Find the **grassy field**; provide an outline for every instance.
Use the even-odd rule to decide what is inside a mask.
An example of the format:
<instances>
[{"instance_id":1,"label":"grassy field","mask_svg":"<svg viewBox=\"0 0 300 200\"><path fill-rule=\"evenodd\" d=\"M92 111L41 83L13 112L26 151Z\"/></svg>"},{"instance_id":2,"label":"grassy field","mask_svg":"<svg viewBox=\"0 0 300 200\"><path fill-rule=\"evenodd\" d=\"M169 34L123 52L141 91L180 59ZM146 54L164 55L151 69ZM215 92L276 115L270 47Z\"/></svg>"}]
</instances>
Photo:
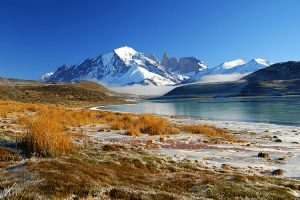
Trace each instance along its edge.
<instances>
[{"instance_id":1,"label":"grassy field","mask_svg":"<svg viewBox=\"0 0 300 200\"><path fill-rule=\"evenodd\" d=\"M56 104L72 106L89 106L93 105L114 104L119 104L124 103L123 98L119 95L110 91L106 88L96 83L88 81L82 81L77 83L67 84L49 84L31 81L26 81L11 79L0 79L0 100L10 100L31 103L39 103Z\"/></svg>"},{"instance_id":2,"label":"grassy field","mask_svg":"<svg viewBox=\"0 0 300 200\"><path fill-rule=\"evenodd\" d=\"M216 171L208 168L202 164L186 160L175 162L172 158L155 155L140 147L117 144L110 144L104 143L100 140L92 140L89 135L79 130L87 125L92 127L98 124L103 125L108 130L97 130L108 132L114 130L119 130L135 137L142 135L164 135L183 133L201 134L211 140L216 139L231 142L241 142L234 135L222 129L205 125L191 125L173 124L167 119L159 116L96 111L66 107L61 105L29 103L23 103L12 101L0 101L0 108L0 177L0 192L10 188L14 184L18 184L18 189L7 196L7 199L109 199L246 199L297 199L291 192L300 190L300 181L280 178L248 175L230 171Z\"/></svg>"}]
</instances>

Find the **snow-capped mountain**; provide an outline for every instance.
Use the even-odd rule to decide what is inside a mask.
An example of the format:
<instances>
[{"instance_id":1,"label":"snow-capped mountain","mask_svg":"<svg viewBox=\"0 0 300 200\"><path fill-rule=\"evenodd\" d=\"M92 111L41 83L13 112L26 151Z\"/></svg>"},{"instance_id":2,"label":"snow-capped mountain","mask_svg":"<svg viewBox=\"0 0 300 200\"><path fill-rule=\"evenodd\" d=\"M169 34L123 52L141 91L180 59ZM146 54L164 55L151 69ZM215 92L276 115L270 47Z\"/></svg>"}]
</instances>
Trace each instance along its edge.
<instances>
[{"instance_id":1,"label":"snow-capped mountain","mask_svg":"<svg viewBox=\"0 0 300 200\"><path fill-rule=\"evenodd\" d=\"M226 62L223 63L213 68L212 68L205 70L199 72L190 78L187 82L196 82L200 81L207 82L213 82L232 81L239 79L243 77L260 69L267 67L271 65L271 63L264 59L260 58L256 58L251 60L247 62L241 59L234 60Z\"/></svg>"},{"instance_id":2,"label":"snow-capped mountain","mask_svg":"<svg viewBox=\"0 0 300 200\"><path fill-rule=\"evenodd\" d=\"M173 73L160 64L154 57L153 55L147 56L129 47L125 46L114 50L113 52L107 53L94 58L87 59L77 65L70 66L64 65L58 68L56 72L49 77L46 81L67 82L81 80L91 80L99 82L108 86L121 86L137 84L148 85L173 85L181 82L182 81L181 77Z\"/></svg>"},{"instance_id":3,"label":"snow-capped mountain","mask_svg":"<svg viewBox=\"0 0 300 200\"><path fill-rule=\"evenodd\" d=\"M50 77L55 73L51 72L47 72L49 73L44 73L46 74L42 75L41 80L46 82L47 81L51 78Z\"/></svg>"},{"instance_id":4,"label":"snow-capped mountain","mask_svg":"<svg viewBox=\"0 0 300 200\"><path fill-rule=\"evenodd\" d=\"M52 73L47 73L41 77L43 81L65 82L70 82L80 80L90 80L95 81L110 87L115 87L133 85L153 85L157 86L166 85L175 85L179 83L202 82L215 82L234 81L265 67L269 66L271 63L261 58L257 58L247 62L241 59L225 62L218 66L213 68L209 68L200 60L194 57L183 57L178 60L174 57L169 58L167 54L164 55L160 63L153 54L148 56L129 47L125 46L114 50L111 52L92 58L86 59L77 65L70 66L64 65L58 68L56 72Z\"/></svg>"}]
</instances>

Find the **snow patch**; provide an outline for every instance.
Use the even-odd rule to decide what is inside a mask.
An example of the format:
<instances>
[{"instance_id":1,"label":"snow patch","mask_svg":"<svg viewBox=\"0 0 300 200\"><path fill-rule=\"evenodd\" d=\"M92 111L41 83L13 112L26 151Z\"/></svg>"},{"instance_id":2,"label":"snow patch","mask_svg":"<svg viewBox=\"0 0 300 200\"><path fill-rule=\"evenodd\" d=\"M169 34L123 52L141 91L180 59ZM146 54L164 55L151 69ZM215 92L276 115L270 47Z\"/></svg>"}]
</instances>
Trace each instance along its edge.
<instances>
[{"instance_id":1,"label":"snow patch","mask_svg":"<svg viewBox=\"0 0 300 200\"><path fill-rule=\"evenodd\" d=\"M262 65L268 66L272 64L273 63L271 63L266 60L262 58L257 58L253 60Z\"/></svg>"},{"instance_id":2,"label":"snow patch","mask_svg":"<svg viewBox=\"0 0 300 200\"><path fill-rule=\"evenodd\" d=\"M47 72L49 73L44 73L46 74L42 75L41 80L46 82L47 81L51 78L50 77L55 73L51 72Z\"/></svg>"},{"instance_id":3,"label":"snow patch","mask_svg":"<svg viewBox=\"0 0 300 200\"><path fill-rule=\"evenodd\" d=\"M226 69L230 69L230 68L245 64L246 64L246 61L245 61L241 59L235 59L237 60L233 60L231 61L225 62L222 64L221 65L222 67Z\"/></svg>"},{"instance_id":4,"label":"snow patch","mask_svg":"<svg viewBox=\"0 0 300 200\"><path fill-rule=\"evenodd\" d=\"M132 60L133 56L137 54L138 54L138 52L131 48L127 46L126 46L119 48L114 50L114 51L120 58L126 62L126 64L129 64L129 61Z\"/></svg>"},{"instance_id":5,"label":"snow patch","mask_svg":"<svg viewBox=\"0 0 300 200\"><path fill-rule=\"evenodd\" d=\"M199 61L198 65L200 66L199 71L202 71L207 69L208 68L207 65L203 64L205 63L200 63Z\"/></svg>"}]
</instances>

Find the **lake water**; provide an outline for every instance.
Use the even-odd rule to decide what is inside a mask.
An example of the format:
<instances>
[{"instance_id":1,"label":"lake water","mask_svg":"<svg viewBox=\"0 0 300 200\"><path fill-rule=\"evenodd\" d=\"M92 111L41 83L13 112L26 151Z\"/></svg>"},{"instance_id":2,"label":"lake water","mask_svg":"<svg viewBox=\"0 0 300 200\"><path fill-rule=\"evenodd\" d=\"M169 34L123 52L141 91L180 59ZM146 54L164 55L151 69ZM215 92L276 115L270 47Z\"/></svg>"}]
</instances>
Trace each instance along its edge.
<instances>
[{"instance_id":1,"label":"lake water","mask_svg":"<svg viewBox=\"0 0 300 200\"><path fill-rule=\"evenodd\" d=\"M240 98L235 97L233 98L222 98L200 99L174 99L150 101L147 101L137 104L117 105L98 107L102 109L116 111L142 113L149 113L167 115L174 115L199 118L220 120L254 122L260 122L278 124L283 124L300 126L300 97L262 97Z\"/></svg>"}]
</instances>

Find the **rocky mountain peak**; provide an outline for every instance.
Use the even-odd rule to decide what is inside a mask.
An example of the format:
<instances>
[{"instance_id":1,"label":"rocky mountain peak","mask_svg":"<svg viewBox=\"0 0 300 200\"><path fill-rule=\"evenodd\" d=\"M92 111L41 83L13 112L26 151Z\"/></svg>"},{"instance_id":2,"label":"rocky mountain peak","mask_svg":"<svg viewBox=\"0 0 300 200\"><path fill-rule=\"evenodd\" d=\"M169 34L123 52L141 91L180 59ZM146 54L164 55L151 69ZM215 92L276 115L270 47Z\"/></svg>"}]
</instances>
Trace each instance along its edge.
<instances>
[{"instance_id":1,"label":"rocky mountain peak","mask_svg":"<svg viewBox=\"0 0 300 200\"><path fill-rule=\"evenodd\" d=\"M183 57L179 59L179 62L176 57L169 57L167 53L165 53L162 58L161 65L162 65L167 68L171 71L180 75L184 76L188 78L193 75L199 71L203 70L207 68L205 64L200 60L194 57Z\"/></svg>"},{"instance_id":2,"label":"rocky mountain peak","mask_svg":"<svg viewBox=\"0 0 300 200\"><path fill-rule=\"evenodd\" d=\"M260 64L266 66L268 66L272 64L268 61L262 58L257 58L253 59L247 63L255 63Z\"/></svg>"},{"instance_id":3,"label":"rocky mountain peak","mask_svg":"<svg viewBox=\"0 0 300 200\"><path fill-rule=\"evenodd\" d=\"M178 70L182 73L190 73L192 72L197 73L199 71L205 70L207 67L202 61L194 57L181 57L178 64Z\"/></svg>"},{"instance_id":4,"label":"rocky mountain peak","mask_svg":"<svg viewBox=\"0 0 300 200\"><path fill-rule=\"evenodd\" d=\"M167 68L170 68L170 61L169 57L167 53L164 53L161 61L161 65Z\"/></svg>"},{"instance_id":5,"label":"rocky mountain peak","mask_svg":"<svg viewBox=\"0 0 300 200\"><path fill-rule=\"evenodd\" d=\"M164 67L152 56L147 56L142 53L137 51L132 48L126 46L114 50L108 53L102 54L94 58L86 59L82 62L76 65L70 67L66 66L61 67L47 78L47 81L62 82L70 82L80 80L91 80L102 83L107 86L121 86L137 84L146 85L173 85L181 82L182 78L179 76L171 72Z\"/></svg>"},{"instance_id":6,"label":"rocky mountain peak","mask_svg":"<svg viewBox=\"0 0 300 200\"><path fill-rule=\"evenodd\" d=\"M153 54L151 54L147 57L149 58L157 63L159 63L159 62L155 55Z\"/></svg>"}]
</instances>

